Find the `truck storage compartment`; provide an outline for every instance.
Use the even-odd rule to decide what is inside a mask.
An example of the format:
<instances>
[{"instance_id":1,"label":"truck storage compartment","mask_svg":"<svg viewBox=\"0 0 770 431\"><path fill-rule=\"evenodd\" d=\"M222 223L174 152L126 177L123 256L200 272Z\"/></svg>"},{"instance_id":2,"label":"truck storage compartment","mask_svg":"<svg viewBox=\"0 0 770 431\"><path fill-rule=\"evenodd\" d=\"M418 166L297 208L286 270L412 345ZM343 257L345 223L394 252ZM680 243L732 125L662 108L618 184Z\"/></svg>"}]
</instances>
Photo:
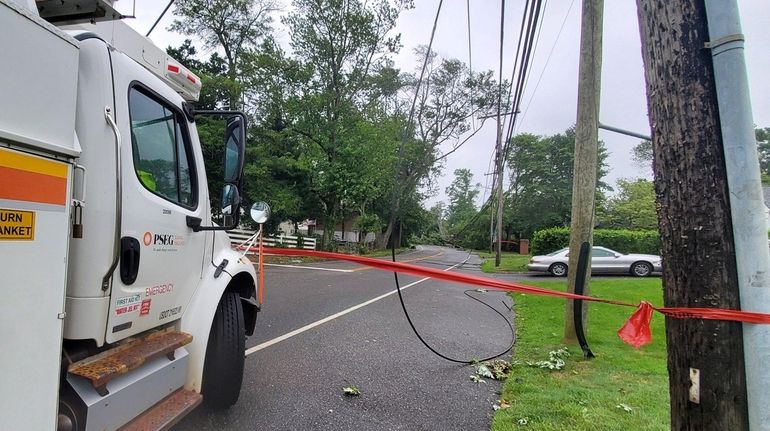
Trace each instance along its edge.
<instances>
[{"instance_id":1,"label":"truck storage compartment","mask_svg":"<svg viewBox=\"0 0 770 431\"><path fill-rule=\"evenodd\" d=\"M70 156L77 156L80 150L75 133L75 115L78 69L78 42L31 12L7 0L0 0L0 26L4 35L0 40L0 51L3 57L0 65L0 141Z\"/></svg>"}]
</instances>

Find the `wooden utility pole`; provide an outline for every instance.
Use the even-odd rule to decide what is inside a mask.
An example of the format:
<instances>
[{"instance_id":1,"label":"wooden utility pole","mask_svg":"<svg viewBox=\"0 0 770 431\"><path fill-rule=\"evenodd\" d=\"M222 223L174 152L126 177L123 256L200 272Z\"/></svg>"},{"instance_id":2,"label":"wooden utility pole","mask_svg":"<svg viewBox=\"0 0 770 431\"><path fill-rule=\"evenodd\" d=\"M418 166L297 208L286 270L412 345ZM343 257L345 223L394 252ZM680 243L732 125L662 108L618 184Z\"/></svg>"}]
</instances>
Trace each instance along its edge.
<instances>
[{"instance_id":1,"label":"wooden utility pole","mask_svg":"<svg viewBox=\"0 0 770 431\"><path fill-rule=\"evenodd\" d=\"M578 103L575 140L570 247L568 267L568 288L571 293L575 291L578 258L581 245L584 241L593 244L594 209L597 176L598 134L598 122L601 80L603 0L583 0L581 26L581 33L578 88ZM565 342L575 344L577 340L575 332L573 306L572 301L567 301L565 312L565 327L564 336ZM586 271L584 295L589 293L590 271ZM587 327L587 308L584 304L583 313L583 328Z\"/></svg>"},{"instance_id":2,"label":"wooden utility pole","mask_svg":"<svg viewBox=\"0 0 770 431\"><path fill-rule=\"evenodd\" d=\"M497 114L496 159L496 165L497 179L496 190L498 202L496 218L496 236L495 259L495 267L499 267L501 263L501 251L503 207L503 186L504 178L503 145L501 113L501 103L503 88L502 72L503 68L503 62L505 10L505 0L501 0L500 48L499 75L497 109Z\"/></svg>"},{"instance_id":3,"label":"wooden utility pole","mask_svg":"<svg viewBox=\"0 0 770 431\"><path fill-rule=\"evenodd\" d=\"M637 0L653 143L656 200L662 245L664 301L666 306L740 308L732 224L711 52L705 48L709 36L704 0ZM677 430L748 430L747 400L741 323L666 318L666 328L671 408L671 428Z\"/></svg>"},{"instance_id":4,"label":"wooden utility pole","mask_svg":"<svg viewBox=\"0 0 770 431\"><path fill-rule=\"evenodd\" d=\"M496 238L495 255L495 267L499 267L501 263L501 251L503 210L504 198L503 193L504 171L504 158L502 140L502 124L499 116L498 115L497 124L496 162L497 176L496 192L497 194L496 231L495 240Z\"/></svg>"}]
</instances>

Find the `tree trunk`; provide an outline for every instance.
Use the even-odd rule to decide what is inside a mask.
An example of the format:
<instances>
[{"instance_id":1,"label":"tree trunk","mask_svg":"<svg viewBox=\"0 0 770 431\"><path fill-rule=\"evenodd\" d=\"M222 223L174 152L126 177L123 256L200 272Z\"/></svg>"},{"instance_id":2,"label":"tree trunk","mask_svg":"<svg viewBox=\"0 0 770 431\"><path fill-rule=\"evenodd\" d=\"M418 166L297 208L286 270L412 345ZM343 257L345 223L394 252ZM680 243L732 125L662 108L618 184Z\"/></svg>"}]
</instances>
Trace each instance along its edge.
<instances>
[{"instance_id":1,"label":"tree trunk","mask_svg":"<svg viewBox=\"0 0 770 431\"><path fill-rule=\"evenodd\" d=\"M378 241L378 248L382 249L387 247L389 243L390 237L392 236L400 207L400 198L396 198L394 203L394 207L392 208L389 216L389 220L385 231Z\"/></svg>"},{"instance_id":2,"label":"tree trunk","mask_svg":"<svg viewBox=\"0 0 770 431\"><path fill-rule=\"evenodd\" d=\"M322 246L324 250L330 251L334 251L332 245L334 238L334 234L336 227L337 204L326 204L326 210L324 216L324 229L322 239Z\"/></svg>"},{"instance_id":3,"label":"tree trunk","mask_svg":"<svg viewBox=\"0 0 770 431\"><path fill-rule=\"evenodd\" d=\"M739 308L739 296L726 175L711 56L703 44L709 40L703 0L637 0L653 142L656 199L658 210L658 223L662 239L664 301L666 306ZM666 318L671 408L671 428L678 430L748 430L744 361L741 323ZM700 370L699 401L690 400L690 369Z\"/></svg>"}]
</instances>

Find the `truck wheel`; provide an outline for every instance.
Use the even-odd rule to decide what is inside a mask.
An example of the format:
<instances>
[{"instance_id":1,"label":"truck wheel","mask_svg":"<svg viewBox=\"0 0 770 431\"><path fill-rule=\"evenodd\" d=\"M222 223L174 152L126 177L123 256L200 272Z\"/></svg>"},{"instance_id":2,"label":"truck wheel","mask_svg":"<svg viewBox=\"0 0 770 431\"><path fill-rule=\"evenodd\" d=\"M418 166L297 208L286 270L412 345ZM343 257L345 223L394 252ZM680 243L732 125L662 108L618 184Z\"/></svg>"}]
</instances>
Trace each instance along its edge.
<instances>
[{"instance_id":1,"label":"truck wheel","mask_svg":"<svg viewBox=\"0 0 770 431\"><path fill-rule=\"evenodd\" d=\"M237 292L226 292L222 297L218 305L211 329L206 352L202 385L202 395L207 406L215 408L228 408L237 402L241 388L244 368L245 344L244 319L240 297Z\"/></svg>"}]
</instances>

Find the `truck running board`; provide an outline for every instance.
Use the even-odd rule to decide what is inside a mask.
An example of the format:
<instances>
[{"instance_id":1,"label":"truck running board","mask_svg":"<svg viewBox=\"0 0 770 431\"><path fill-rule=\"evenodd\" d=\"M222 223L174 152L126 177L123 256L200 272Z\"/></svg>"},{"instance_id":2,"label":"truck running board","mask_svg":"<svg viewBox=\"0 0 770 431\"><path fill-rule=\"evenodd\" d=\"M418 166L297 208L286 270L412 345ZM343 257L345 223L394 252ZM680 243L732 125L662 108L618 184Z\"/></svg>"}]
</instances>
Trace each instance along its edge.
<instances>
[{"instance_id":1,"label":"truck running board","mask_svg":"<svg viewBox=\"0 0 770 431\"><path fill-rule=\"evenodd\" d=\"M89 380L97 392L103 396L107 395L107 383L113 379L142 366L145 362L164 355L173 360L174 351L192 341L192 334L169 330L155 332L108 350L99 354L71 364L68 369L69 374L80 376Z\"/></svg>"},{"instance_id":2,"label":"truck running board","mask_svg":"<svg viewBox=\"0 0 770 431\"><path fill-rule=\"evenodd\" d=\"M119 429L119 431L161 431L169 429L180 420L189 413L202 402L202 396L196 392L180 389L164 399L138 417Z\"/></svg>"}]
</instances>

